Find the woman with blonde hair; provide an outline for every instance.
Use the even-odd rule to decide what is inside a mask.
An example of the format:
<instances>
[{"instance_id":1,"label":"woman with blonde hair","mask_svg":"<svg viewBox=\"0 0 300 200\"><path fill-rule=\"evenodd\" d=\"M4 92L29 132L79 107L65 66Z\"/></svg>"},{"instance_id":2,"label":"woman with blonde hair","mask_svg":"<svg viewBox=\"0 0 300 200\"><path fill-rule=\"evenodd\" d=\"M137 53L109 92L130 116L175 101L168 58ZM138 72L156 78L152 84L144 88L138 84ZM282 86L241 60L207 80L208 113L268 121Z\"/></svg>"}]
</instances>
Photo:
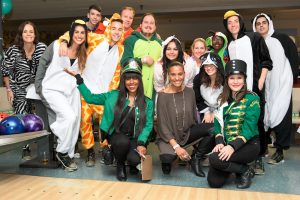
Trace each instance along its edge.
<instances>
[{"instance_id":1,"label":"woman with blonde hair","mask_svg":"<svg viewBox=\"0 0 300 200\"><path fill-rule=\"evenodd\" d=\"M195 38L191 46L191 50L192 54L186 61L186 62L188 65L192 65L196 66L195 69L195 75L197 75L199 73L202 63L200 59L201 56L207 51L207 47L206 44L205 39L201 38Z\"/></svg>"}]
</instances>

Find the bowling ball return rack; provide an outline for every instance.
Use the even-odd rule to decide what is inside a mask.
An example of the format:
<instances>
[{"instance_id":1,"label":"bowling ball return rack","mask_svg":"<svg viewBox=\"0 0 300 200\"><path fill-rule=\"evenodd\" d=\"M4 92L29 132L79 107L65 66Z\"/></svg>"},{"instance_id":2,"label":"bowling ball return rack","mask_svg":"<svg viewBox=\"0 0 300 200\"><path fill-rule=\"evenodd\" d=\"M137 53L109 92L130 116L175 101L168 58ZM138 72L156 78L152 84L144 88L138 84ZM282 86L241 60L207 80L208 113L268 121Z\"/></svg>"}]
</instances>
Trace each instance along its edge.
<instances>
[{"instance_id":1,"label":"bowling ball return rack","mask_svg":"<svg viewBox=\"0 0 300 200\"><path fill-rule=\"evenodd\" d=\"M8 135L0 135L0 154L19 148L21 148L27 144L37 143L35 155L36 155L33 159L24 162L19 165L22 168L52 168L54 169L59 167L57 160L56 162L53 146L54 137L51 133L46 130L31 132L18 134Z\"/></svg>"}]
</instances>

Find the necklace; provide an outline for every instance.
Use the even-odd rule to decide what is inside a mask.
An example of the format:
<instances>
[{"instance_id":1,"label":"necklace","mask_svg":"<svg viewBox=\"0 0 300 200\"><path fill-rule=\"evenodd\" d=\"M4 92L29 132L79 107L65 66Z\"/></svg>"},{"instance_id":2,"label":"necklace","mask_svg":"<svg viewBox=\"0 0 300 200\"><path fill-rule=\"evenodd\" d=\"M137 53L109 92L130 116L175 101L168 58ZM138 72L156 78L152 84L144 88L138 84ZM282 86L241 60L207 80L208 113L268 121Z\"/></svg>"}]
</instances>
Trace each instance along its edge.
<instances>
[{"instance_id":1,"label":"necklace","mask_svg":"<svg viewBox=\"0 0 300 200\"><path fill-rule=\"evenodd\" d=\"M35 50L35 48L33 45L32 47L26 48L24 48L25 55L28 60L31 60L32 58L32 56Z\"/></svg>"},{"instance_id":2,"label":"necklace","mask_svg":"<svg viewBox=\"0 0 300 200\"><path fill-rule=\"evenodd\" d=\"M180 118L179 120L179 115L176 103L175 97L175 93L173 93L173 101L175 109L176 115L176 123L177 129L181 132L185 131L184 130L184 126L185 112L185 100L184 89L182 92L183 108L182 126L180 128L179 124Z\"/></svg>"}]
</instances>

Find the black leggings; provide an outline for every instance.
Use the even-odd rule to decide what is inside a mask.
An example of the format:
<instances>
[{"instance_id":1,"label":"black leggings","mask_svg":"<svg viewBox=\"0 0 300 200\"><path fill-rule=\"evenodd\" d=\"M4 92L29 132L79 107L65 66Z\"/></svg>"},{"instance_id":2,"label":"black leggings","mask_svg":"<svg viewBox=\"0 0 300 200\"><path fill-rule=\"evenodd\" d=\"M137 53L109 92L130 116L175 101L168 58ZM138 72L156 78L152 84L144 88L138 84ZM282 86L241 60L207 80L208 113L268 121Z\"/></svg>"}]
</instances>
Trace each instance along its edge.
<instances>
[{"instance_id":1,"label":"black leggings","mask_svg":"<svg viewBox=\"0 0 300 200\"><path fill-rule=\"evenodd\" d=\"M109 135L109 142L110 142L113 153L118 163L123 163L127 160L129 165L135 166L139 164L140 162L140 157L136 151L134 149L138 148L137 147L137 140L135 139L130 139L129 137L122 133L118 133L114 132L110 137Z\"/></svg>"},{"instance_id":2,"label":"black leggings","mask_svg":"<svg viewBox=\"0 0 300 200\"><path fill-rule=\"evenodd\" d=\"M184 147L182 148L188 147L192 144L193 144L194 150L194 154L198 155L199 158L210 152L213 148L215 144L214 142L214 138L211 134L213 130L213 124L211 123L204 123L200 124L197 124L193 125L190 129L190 134L188 139L185 145L181 145ZM162 163L172 163L177 157L177 155L171 154L161 154L160 157ZM198 142L195 142L200 139L202 139Z\"/></svg>"},{"instance_id":3,"label":"black leggings","mask_svg":"<svg viewBox=\"0 0 300 200\"><path fill-rule=\"evenodd\" d=\"M285 116L279 125L278 125L272 129L275 133L276 135L276 139L274 145L276 148L285 150L289 149L291 141L292 126L292 98L289 107Z\"/></svg>"},{"instance_id":4,"label":"black leggings","mask_svg":"<svg viewBox=\"0 0 300 200\"><path fill-rule=\"evenodd\" d=\"M220 153L213 153L209 156L210 166L207 179L210 186L215 188L222 187L231 173L242 173L242 170L246 168L247 164L255 160L257 157L260 151L260 143L258 138L254 138L250 140L243 146L235 152L232 155L229 160L230 161L224 161L220 160L218 154Z\"/></svg>"}]
</instances>

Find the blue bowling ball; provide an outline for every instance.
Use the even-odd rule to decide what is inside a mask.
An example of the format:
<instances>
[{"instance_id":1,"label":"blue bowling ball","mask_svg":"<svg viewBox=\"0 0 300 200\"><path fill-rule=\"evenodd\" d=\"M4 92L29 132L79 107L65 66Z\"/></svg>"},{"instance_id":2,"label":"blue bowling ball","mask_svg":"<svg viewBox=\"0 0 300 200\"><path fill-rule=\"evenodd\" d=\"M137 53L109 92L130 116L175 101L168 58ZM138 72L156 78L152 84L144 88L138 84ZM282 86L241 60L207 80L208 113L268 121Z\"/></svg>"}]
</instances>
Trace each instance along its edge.
<instances>
[{"instance_id":1,"label":"blue bowling ball","mask_svg":"<svg viewBox=\"0 0 300 200\"><path fill-rule=\"evenodd\" d=\"M0 124L0 134L3 135L7 135L23 133L25 132L25 128L24 123L18 116L10 116L3 119Z\"/></svg>"}]
</instances>

